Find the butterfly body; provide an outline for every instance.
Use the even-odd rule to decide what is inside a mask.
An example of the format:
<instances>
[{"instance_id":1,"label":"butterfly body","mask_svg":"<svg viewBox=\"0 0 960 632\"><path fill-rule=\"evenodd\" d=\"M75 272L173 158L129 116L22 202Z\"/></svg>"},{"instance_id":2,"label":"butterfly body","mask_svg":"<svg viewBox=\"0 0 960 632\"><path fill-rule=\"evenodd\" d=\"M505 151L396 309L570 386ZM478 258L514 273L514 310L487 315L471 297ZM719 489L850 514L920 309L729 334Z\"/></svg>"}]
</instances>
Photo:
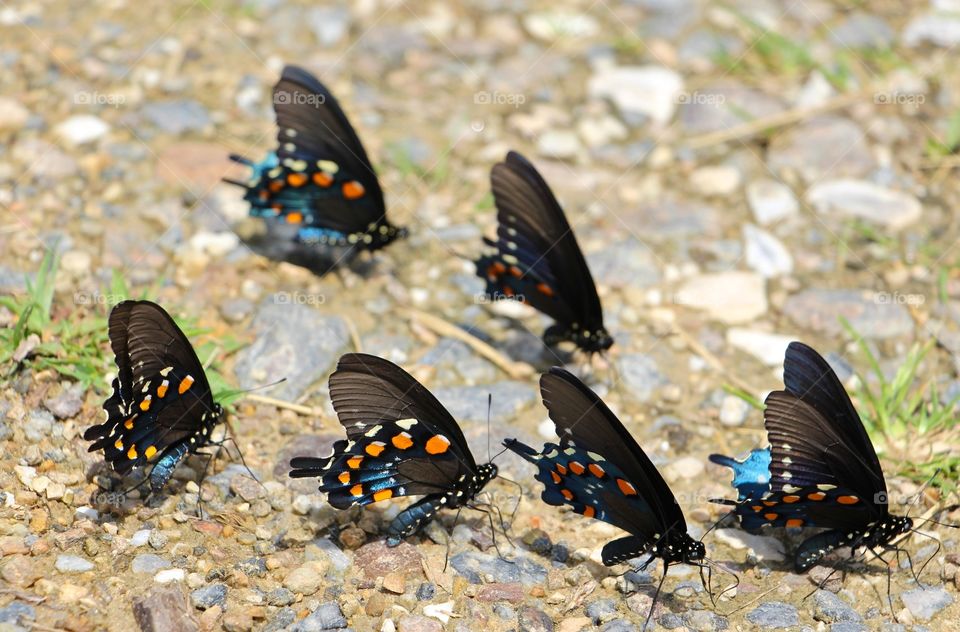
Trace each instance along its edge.
<instances>
[{"instance_id":1,"label":"butterfly body","mask_svg":"<svg viewBox=\"0 0 960 632\"><path fill-rule=\"evenodd\" d=\"M278 128L278 148L258 163L234 154L231 159L252 168L247 182L227 181L245 188L244 198L250 205L250 215L272 221L282 222L296 227L295 240L300 243L333 247L347 246L361 250L377 250L406 235L406 230L393 225L387 220L383 193L376 174L356 133L337 101L325 86L309 72L294 66L287 66L272 93Z\"/></svg>"},{"instance_id":2,"label":"butterfly body","mask_svg":"<svg viewBox=\"0 0 960 632\"><path fill-rule=\"evenodd\" d=\"M486 281L486 294L494 300L504 298L517 300L527 304L557 321L544 333L544 342L551 346L569 340L588 353L605 351L614 343L604 326L602 308L592 276L563 211L546 182L529 161L518 153L510 151L503 162L496 164L491 171L491 184L498 213L497 240L484 240L490 252L481 256L476 262L477 274Z\"/></svg>"},{"instance_id":3,"label":"butterfly body","mask_svg":"<svg viewBox=\"0 0 960 632\"><path fill-rule=\"evenodd\" d=\"M789 344L784 364L785 390L771 392L765 402L764 418L769 440L769 484L748 489L735 478L734 484L740 493L737 502L731 501L744 529L753 531L765 526L827 529L801 543L795 555L795 567L801 572L816 564L823 555L837 547L865 548L872 551L893 549L893 540L913 529L912 520L889 513L885 480L874 448L858 415L838 378L829 365L816 351L800 342ZM712 459L742 472L743 464L716 454ZM751 467L755 470L765 455L755 450L756 458Z\"/></svg>"},{"instance_id":4,"label":"butterfly body","mask_svg":"<svg viewBox=\"0 0 960 632\"><path fill-rule=\"evenodd\" d=\"M223 419L223 409L214 400L203 369L189 341L173 320L160 306L148 301L123 301L112 310L109 321L110 338L119 373L112 383L113 392L103 405L107 416L104 422L88 427L83 438L92 442L89 451L102 450L106 461L122 476L137 468L152 464L150 487L152 492L159 492L172 475L174 468L187 456L210 443L213 430Z\"/></svg>"},{"instance_id":5,"label":"butterfly body","mask_svg":"<svg viewBox=\"0 0 960 632\"><path fill-rule=\"evenodd\" d=\"M401 368L382 358L365 354L347 354L340 359L337 371L330 377L330 395L339 419L347 433L347 439L335 442L331 455L324 457L296 457L291 460L291 477L319 477L319 489L327 494L328 501L334 508L343 509L406 496L424 497L399 514L388 527L388 545L396 545L404 538L418 531L440 509L470 506L476 496L497 473L495 464L476 464L458 424L429 391Z\"/></svg>"}]
</instances>

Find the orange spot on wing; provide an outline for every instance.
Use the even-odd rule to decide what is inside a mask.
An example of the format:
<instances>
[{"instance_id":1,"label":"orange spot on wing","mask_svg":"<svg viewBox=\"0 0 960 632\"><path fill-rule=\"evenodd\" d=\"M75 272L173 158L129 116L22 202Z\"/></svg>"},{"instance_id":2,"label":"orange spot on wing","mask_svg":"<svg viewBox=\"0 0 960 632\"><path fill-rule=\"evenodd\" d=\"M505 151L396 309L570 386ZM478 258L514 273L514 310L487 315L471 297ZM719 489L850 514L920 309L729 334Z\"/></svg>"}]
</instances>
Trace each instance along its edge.
<instances>
[{"instance_id":1,"label":"orange spot on wing","mask_svg":"<svg viewBox=\"0 0 960 632\"><path fill-rule=\"evenodd\" d=\"M144 454L147 459L151 459L157 452L157 448L154 446L150 446L145 450Z\"/></svg>"},{"instance_id":2,"label":"orange spot on wing","mask_svg":"<svg viewBox=\"0 0 960 632\"><path fill-rule=\"evenodd\" d=\"M333 177L326 173L321 171L313 174L312 179L315 184L320 187L325 188L329 187L333 182Z\"/></svg>"},{"instance_id":3,"label":"orange spot on wing","mask_svg":"<svg viewBox=\"0 0 960 632\"><path fill-rule=\"evenodd\" d=\"M285 184L282 180L271 180L267 186L270 192L274 193L278 192L284 188Z\"/></svg>"},{"instance_id":4,"label":"orange spot on wing","mask_svg":"<svg viewBox=\"0 0 960 632\"><path fill-rule=\"evenodd\" d=\"M776 501L763 501L763 504L768 507L772 507L777 505L779 503Z\"/></svg>"},{"instance_id":5,"label":"orange spot on wing","mask_svg":"<svg viewBox=\"0 0 960 632\"><path fill-rule=\"evenodd\" d=\"M140 402L139 406L140 410L145 412L149 410L151 404L151 400L149 396Z\"/></svg>"},{"instance_id":6,"label":"orange spot on wing","mask_svg":"<svg viewBox=\"0 0 960 632\"><path fill-rule=\"evenodd\" d=\"M771 521L775 520L778 518L778 514L773 512L769 512L764 514L764 518Z\"/></svg>"},{"instance_id":7,"label":"orange spot on wing","mask_svg":"<svg viewBox=\"0 0 960 632\"><path fill-rule=\"evenodd\" d=\"M814 492L807 495L808 500L815 501L822 501L826 496L826 494L822 492Z\"/></svg>"},{"instance_id":8,"label":"orange spot on wing","mask_svg":"<svg viewBox=\"0 0 960 632\"><path fill-rule=\"evenodd\" d=\"M343 184L342 189L344 197L349 200L354 200L363 196L365 192L363 185L359 181L353 180L354 181L349 181Z\"/></svg>"},{"instance_id":9,"label":"orange spot on wing","mask_svg":"<svg viewBox=\"0 0 960 632\"><path fill-rule=\"evenodd\" d=\"M511 266L509 269L510 274L516 278L520 278L524 275L522 271L519 267L515 266Z\"/></svg>"},{"instance_id":10,"label":"orange spot on wing","mask_svg":"<svg viewBox=\"0 0 960 632\"><path fill-rule=\"evenodd\" d=\"M562 479L560 475L553 471L550 472L552 479L554 483L559 485L562 481Z\"/></svg>"},{"instance_id":11,"label":"orange spot on wing","mask_svg":"<svg viewBox=\"0 0 960 632\"><path fill-rule=\"evenodd\" d=\"M576 461L570 461L568 464L569 468L575 475L581 475L586 471L583 465Z\"/></svg>"},{"instance_id":12,"label":"orange spot on wing","mask_svg":"<svg viewBox=\"0 0 960 632\"><path fill-rule=\"evenodd\" d=\"M564 498L569 501L573 501L574 495L570 490L564 488L560 490L561 493Z\"/></svg>"},{"instance_id":13,"label":"orange spot on wing","mask_svg":"<svg viewBox=\"0 0 960 632\"><path fill-rule=\"evenodd\" d=\"M800 496L794 495L787 495L782 498L783 502L789 504L795 503L799 501L801 499Z\"/></svg>"},{"instance_id":14,"label":"orange spot on wing","mask_svg":"<svg viewBox=\"0 0 960 632\"><path fill-rule=\"evenodd\" d=\"M503 287L503 292L507 297L511 297L515 296L515 292L508 286Z\"/></svg>"},{"instance_id":15,"label":"orange spot on wing","mask_svg":"<svg viewBox=\"0 0 960 632\"><path fill-rule=\"evenodd\" d=\"M307 183L308 179L307 174L299 173L290 173L287 177L287 183L294 187L300 187Z\"/></svg>"},{"instance_id":16,"label":"orange spot on wing","mask_svg":"<svg viewBox=\"0 0 960 632\"><path fill-rule=\"evenodd\" d=\"M352 495L356 497L364 495L363 488L363 484L357 484L353 486L349 490Z\"/></svg>"},{"instance_id":17,"label":"orange spot on wing","mask_svg":"<svg viewBox=\"0 0 960 632\"><path fill-rule=\"evenodd\" d=\"M363 460L364 456L353 456L347 460L347 466L352 469L358 469Z\"/></svg>"},{"instance_id":18,"label":"orange spot on wing","mask_svg":"<svg viewBox=\"0 0 960 632\"><path fill-rule=\"evenodd\" d=\"M554 297L554 291L547 284L543 283L538 283L536 287L539 292L549 297Z\"/></svg>"},{"instance_id":19,"label":"orange spot on wing","mask_svg":"<svg viewBox=\"0 0 960 632\"><path fill-rule=\"evenodd\" d=\"M162 384L157 387L157 394L158 398L164 398L168 390L168 384L165 380Z\"/></svg>"},{"instance_id":20,"label":"orange spot on wing","mask_svg":"<svg viewBox=\"0 0 960 632\"><path fill-rule=\"evenodd\" d=\"M411 436L407 433L403 432L394 436L391 441L394 446L399 449L405 450L413 446L413 442Z\"/></svg>"},{"instance_id":21,"label":"orange spot on wing","mask_svg":"<svg viewBox=\"0 0 960 632\"><path fill-rule=\"evenodd\" d=\"M344 471L338 475L338 479L340 483L345 484L350 483L351 476L349 471Z\"/></svg>"},{"instance_id":22,"label":"orange spot on wing","mask_svg":"<svg viewBox=\"0 0 960 632\"><path fill-rule=\"evenodd\" d=\"M751 508L754 512L758 512L762 510L762 506L758 505L755 505L751 506Z\"/></svg>"},{"instance_id":23,"label":"orange spot on wing","mask_svg":"<svg viewBox=\"0 0 960 632\"><path fill-rule=\"evenodd\" d=\"M787 520L785 524L786 527L790 527L794 528L803 526L804 522L802 519L797 518L793 518Z\"/></svg>"},{"instance_id":24,"label":"orange spot on wing","mask_svg":"<svg viewBox=\"0 0 960 632\"><path fill-rule=\"evenodd\" d=\"M118 450L123 450L123 444L122 439L119 439L115 442L114 447Z\"/></svg>"},{"instance_id":25,"label":"orange spot on wing","mask_svg":"<svg viewBox=\"0 0 960 632\"><path fill-rule=\"evenodd\" d=\"M132 430L134 426L134 421L135 417L131 417L124 422L124 427L128 430Z\"/></svg>"},{"instance_id":26,"label":"orange spot on wing","mask_svg":"<svg viewBox=\"0 0 960 632\"><path fill-rule=\"evenodd\" d=\"M129 450L127 451L127 455L128 459L133 460L137 458L138 454L136 449L136 445L135 444L130 446Z\"/></svg>"},{"instance_id":27,"label":"orange spot on wing","mask_svg":"<svg viewBox=\"0 0 960 632\"><path fill-rule=\"evenodd\" d=\"M427 442L425 447L428 453L433 455L445 453L448 449L450 445L450 441L445 436L438 434L430 438Z\"/></svg>"},{"instance_id":28,"label":"orange spot on wing","mask_svg":"<svg viewBox=\"0 0 960 632\"><path fill-rule=\"evenodd\" d=\"M846 495L837 497L837 502L844 505L849 505L856 504L859 500L858 496L849 495Z\"/></svg>"},{"instance_id":29,"label":"orange spot on wing","mask_svg":"<svg viewBox=\"0 0 960 632\"><path fill-rule=\"evenodd\" d=\"M182 394L191 388L194 383L194 378L188 374L180 383L178 387L178 393Z\"/></svg>"},{"instance_id":30,"label":"orange spot on wing","mask_svg":"<svg viewBox=\"0 0 960 632\"><path fill-rule=\"evenodd\" d=\"M629 482L623 479L618 478L616 481L618 487L623 494L629 496L634 496L638 495L638 494L634 486Z\"/></svg>"},{"instance_id":31,"label":"orange spot on wing","mask_svg":"<svg viewBox=\"0 0 960 632\"><path fill-rule=\"evenodd\" d=\"M502 262L496 261L491 264L490 268L494 271L496 276L500 276L506 272L506 266Z\"/></svg>"},{"instance_id":32,"label":"orange spot on wing","mask_svg":"<svg viewBox=\"0 0 960 632\"><path fill-rule=\"evenodd\" d=\"M290 212L286 217L287 222L291 224L298 224L303 222L304 217L301 212Z\"/></svg>"},{"instance_id":33,"label":"orange spot on wing","mask_svg":"<svg viewBox=\"0 0 960 632\"><path fill-rule=\"evenodd\" d=\"M385 445L381 442L372 442L367 444L364 449L367 454L373 457L377 457L381 455L385 449Z\"/></svg>"},{"instance_id":34,"label":"orange spot on wing","mask_svg":"<svg viewBox=\"0 0 960 632\"><path fill-rule=\"evenodd\" d=\"M583 514L586 517L590 518L594 518L596 513L595 508L592 506L588 505L584 507Z\"/></svg>"},{"instance_id":35,"label":"orange spot on wing","mask_svg":"<svg viewBox=\"0 0 960 632\"><path fill-rule=\"evenodd\" d=\"M605 476L605 472L602 467L594 463L590 463L588 466L589 471L598 478L602 478Z\"/></svg>"},{"instance_id":36,"label":"orange spot on wing","mask_svg":"<svg viewBox=\"0 0 960 632\"><path fill-rule=\"evenodd\" d=\"M556 466L556 470L562 475L567 475L568 471L567 467L557 462Z\"/></svg>"},{"instance_id":37,"label":"orange spot on wing","mask_svg":"<svg viewBox=\"0 0 960 632\"><path fill-rule=\"evenodd\" d=\"M384 489L374 493L373 496L374 501L380 501L392 498L393 494L393 489Z\"/></svg>"}]
</instances>

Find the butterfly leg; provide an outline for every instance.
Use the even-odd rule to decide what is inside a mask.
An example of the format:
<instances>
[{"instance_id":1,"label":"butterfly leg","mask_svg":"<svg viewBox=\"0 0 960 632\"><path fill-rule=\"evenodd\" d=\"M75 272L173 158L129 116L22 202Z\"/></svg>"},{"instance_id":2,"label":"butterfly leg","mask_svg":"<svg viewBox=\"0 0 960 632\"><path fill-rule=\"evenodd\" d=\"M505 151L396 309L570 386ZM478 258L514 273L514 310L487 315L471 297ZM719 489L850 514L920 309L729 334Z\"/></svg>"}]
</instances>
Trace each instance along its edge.
<instances>
[{"instance_id":1,"label":"butterfly leg","mask_svg":"<svg viewBox=\"0 0 960 632\"><path fill-rule=\"evenodd\" d=\"M664 564L663 574L655 592L650 607L650 609L641 630L646 631L651 620L661 591L667 575L670 564L665 561Z\"/></svg>"},{"instance_id":2,"label":"butterfly leg","mask_svg":"<svg viewBox=\"0 0 960 632\"><path fill-rule=\"evenodd\" d=\"M443 505L441 501L445 496L441 494L433 494L425 497L402 512L392 521L388 528L386 542L388 547L395 547L405 538L419 531L434 515Z\"/></svg>"}]
</instances>

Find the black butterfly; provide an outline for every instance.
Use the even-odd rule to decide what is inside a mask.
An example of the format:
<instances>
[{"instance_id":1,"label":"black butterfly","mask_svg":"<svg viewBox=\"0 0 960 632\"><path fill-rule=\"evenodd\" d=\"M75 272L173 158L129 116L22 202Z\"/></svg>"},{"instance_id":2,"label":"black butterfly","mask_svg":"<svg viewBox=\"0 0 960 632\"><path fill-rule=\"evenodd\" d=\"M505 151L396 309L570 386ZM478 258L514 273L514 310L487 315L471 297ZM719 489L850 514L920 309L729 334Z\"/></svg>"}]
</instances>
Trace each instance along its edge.
<instances>
[{"instance_id":1,"label":"black butterfly","mask_svg":"<svg viewBox=\"0 0 960 632\"><path fill-rule=\"evenodd\" d=\"M482 256L476 263L478 275L487 281L486 293L493 299L510 298L527 303L557 321L543 333L545 343L552 346L562 341L573 341L579 348L591 353L607 350L614 342L604 327L602 308L593 279L573 232L561 208L546 182L529 161L518 153L510 151L505 161L494 165L491 171L491 183L498 214L497 241L485 240L488 245L496 248L496 252Z\"/></svg>"},{"instance_id":2,"label":"black butterfly","mask_svg":"<svg viewBox=\"0 0 960 632\"><path fill-rule=\"evenodd\" d=\"M814 565L828 552L839 547L866 548L879 557L877 550L893 551L892 540L914 528L911 518L892 515L889 511L885 481L876 452L858 414L834 371L816 351L802 343L792 341L787 350L784 363L785 390L771 392L765 400L764 420L770 443L770 473L768 490L748 495L739 502L724 501L735 506L743 527L752 531L766 525L782 527L817 527L829 529L805 540L795 553L795 567L800 573Z\"/></svg>"},{"instance_id":3,"label":"black butterfly","mask_svg":"<svg viewBox=\"0 0 960 632\"><path fill-rule=\"evenodd\" d=\"M641 569L658 557L664 564L664 575L671 564L684 563L705 567L705 546L688 534L684 516L671 490L650 460L623 425L599 397L576 377L562 368L554 367L540 379L541 394L560 439L560 446L548 442L540 453L514 439L505 440L504 445L540 468L535 478L546 486L541 497L548 505L570 505L576 513L612 524L632 534L605 544L601 553L603 563L609 566L646 554L651 556Z\"/></svg>"},{"instance_id":4,"label":"black butterfly","mask_svg":"<svg viewBox=\"0 0 960 632\"><path fill-rule=\"evenodd\" d=\"M90 426L83 435L84 439L93 442L88 451L102 450L106 460L121 476L147 464L153 464L149 478L151 494L160 491L172 475L177 465L200 448L211 444L211 432L222 421L223 409L214 400L204 370L190 342L165 310L154 302L127 300L115 306L109 316L109 335L119 375L112 382L113 394L102 404L108 418L102 423Z\"/></svg>"},{"instance_id":5,"label":"black butterfly","mask_svg":"<svg viewBox=\"0 0 960 632\"><path fill-rule=\"evenodd\" d=\"M296 240L303 243L353 247L364 250L376 250L405 235L406 231L391 224L387 220L383 193L376 174L357 135L337 101L325 86L309 72L296 66L286 66L273 91L273 100L278 129L278 149L258 163L234 154L230 159L250 167L253 172L248 182L226 181L246 188L245 199L251 204L251 215L285 222L297 227Z\"/></svg>"},{"instance_id":6,"label":"black butterfly","mask_svg":"<svg viewBox=\"0 0 960 632\"><path fill-rule=\"evenodd\" d=\"M348 438L335 442L332 455L323 458L296 457L291 460L291 477L320 477L320 491L327 492L329 504L339 509L405 496L424 495L421 499L399 514L389 526L387 544L393 547L425 525L439 509L471 506L475 497L497 473L497 466L491 463L477 465L456 421L430 392L400 367L380 357L364 354L345 354L328 382L333 406Z\"/></svg>"}]
</instances>

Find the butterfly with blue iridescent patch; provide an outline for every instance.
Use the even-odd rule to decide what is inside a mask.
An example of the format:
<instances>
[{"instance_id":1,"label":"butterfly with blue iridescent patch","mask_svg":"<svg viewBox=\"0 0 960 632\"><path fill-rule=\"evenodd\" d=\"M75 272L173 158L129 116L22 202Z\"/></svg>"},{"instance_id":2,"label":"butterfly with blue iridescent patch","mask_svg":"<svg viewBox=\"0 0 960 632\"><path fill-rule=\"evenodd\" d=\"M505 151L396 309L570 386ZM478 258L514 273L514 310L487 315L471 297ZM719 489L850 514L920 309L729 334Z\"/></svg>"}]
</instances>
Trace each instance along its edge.
<instances>
[{"instance_id":1,"label":"butterfly with blue iridescent patch","mask_svg":"<svg viewBox=\"0 0 960 632\"><path fill-rule=\"evenodd\" d=\"M287 65L273 91L273 102L278 128L278 148L259 163L237 155L231 155L232 160L251 168L251 177L245 182L224 180L245 188L244 198L250 204L252 216L296 227L295 240L300 243L360 250L376 250L407 234L406 230L393 225L387 220L383 193L378 178L356 133L334 96L317 78L302 68Z\"/></svg>"},{"instance_id":2,"label":"butterfly with blue iridescent patch","mask_svg":"<svg viewBox=\"0 0 960 632\"><path fill-rule=\"evenodd\" d=\"M752 450L746 458L740 461L728 456L717 454L710 454L709 459L714 463L731 468L734 474L732 484L738 491L738 502L750 498L757 498L769 491L770 471L770 447Z\"/></svg>"}]
</instances>

